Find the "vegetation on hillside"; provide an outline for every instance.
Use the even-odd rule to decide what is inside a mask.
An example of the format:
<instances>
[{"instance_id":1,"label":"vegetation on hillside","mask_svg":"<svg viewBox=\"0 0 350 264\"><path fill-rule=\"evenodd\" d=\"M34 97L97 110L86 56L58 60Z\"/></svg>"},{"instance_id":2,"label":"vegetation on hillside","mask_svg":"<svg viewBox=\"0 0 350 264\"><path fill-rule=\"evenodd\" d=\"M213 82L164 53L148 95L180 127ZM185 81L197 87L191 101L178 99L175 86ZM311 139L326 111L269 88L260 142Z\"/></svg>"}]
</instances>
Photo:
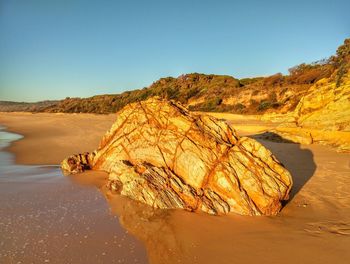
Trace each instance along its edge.
<instances>
[{"instance_id":1,"label":"vegetation on hillside","mask_svg":"<svg viewBox=\"0 0 350 264\"><path fill-rule=\"evenodd\" d=\"M58 105L56 104L60 101L44 101L32 103L24 102L1 101L0 102L0 112L13 112L17 111L20 112L39 112L43 111L49 107L51 106Z\"/></svg>"},{"instance_id":2,"label":"vegetation on hillside","mask_svg":"<svg viewBox=\"0 0 350 264\"><path fill-rule=\"evenodd\" d=\"M304 63L291 68L288 75L283 75L279 73L266 77L259 77L239 79L225 75L209 75L194 73L183 75L176 78L170 77L162 78L145 88L113 95L99 95L88 98L67 98L60 101L47 103L43 102L30 105L0 102L0 111L64 112L73 113L113 113L119 110L127 104L137 101L141 101L153 96L158 96L179 101L188 106L191 111L210 111L240 113L263 113L269 111L287 112L293 110L301 98L307 91L311 85L323 78L332 78L340 86L344 74L350 69L350 39L346 39L343 45L338 48L336 54L329 58L309 64Z\"/></svg>"}]
</instances>

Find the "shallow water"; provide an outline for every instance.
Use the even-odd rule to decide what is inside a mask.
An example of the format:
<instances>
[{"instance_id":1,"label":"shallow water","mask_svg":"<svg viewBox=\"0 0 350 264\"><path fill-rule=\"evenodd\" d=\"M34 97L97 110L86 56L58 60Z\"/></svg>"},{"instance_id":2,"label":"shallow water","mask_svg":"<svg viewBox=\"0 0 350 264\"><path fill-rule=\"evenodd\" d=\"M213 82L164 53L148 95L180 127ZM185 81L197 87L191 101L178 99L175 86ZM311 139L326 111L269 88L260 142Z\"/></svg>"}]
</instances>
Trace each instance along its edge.
<instances>
[{"instance_id":1,"label":"shallow water","mask_svg":"<svg viewBox=\"0 0 350 264\"><path fill-rule=\"evenodd\" d=\"M13 155L3 150L0 153L0 263L148 263L146 252L144 245L120 225L118 217L112 214L104 197L94 186L84 186L74 183L70 178L63 176L58 166L29 166L15 165ZM0 130L0 149L6 148L12 141L22 138L22 136Z\"/></svg>"}]
</instances>

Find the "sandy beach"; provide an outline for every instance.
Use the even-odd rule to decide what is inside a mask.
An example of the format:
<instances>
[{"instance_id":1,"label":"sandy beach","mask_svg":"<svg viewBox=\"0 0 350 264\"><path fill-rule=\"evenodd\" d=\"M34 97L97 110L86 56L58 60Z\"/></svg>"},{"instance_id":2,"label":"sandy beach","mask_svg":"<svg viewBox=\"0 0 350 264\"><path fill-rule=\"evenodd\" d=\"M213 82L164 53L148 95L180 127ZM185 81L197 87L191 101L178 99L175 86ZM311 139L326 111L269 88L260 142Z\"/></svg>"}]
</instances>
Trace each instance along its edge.
<instances>
[{"instance_id":1,"label":"sandy beach","mask_svg":"<svg viewBox=\"0 0 350 264\"><path fill-rule=\"evenodd\" d=\"M18 133L24 136L25 140L20 140L15 142L9 146L8 151L15 153L16 163L23 164L39 164L44 165L58 164L66 157L72 154L77 153L94 150L98 145L99 141L105 132L110 128L116 117L115 115L74 114L50 114L40 113L36 114L28 113L0 113L0 124L5 125L7 131Z\"/></svg>"},{"instance_id":2,"label":"sandy beach","mask_svg":"<svg viewBox=\"0 0 350 264\"><path fill-rule=\"evenodd\" d=\"M95 263L279 263L347 263L350 256L349 248L350 244L350 159L348 154L338 153L331 149L320 145L304 145L266 141L259 135L268 127L274 127L272 123L263 122L252 116L248 118L239 115L215 114L219 118L226 119L242 135L251 135L270 149L292 174L294 183L291 198L277 217L246 217L235 215L217 217L174 210L156 210L127 198L116 195L107 190L104 185L107 176L103 173L91 172L74 176L64 177L57 167L41 175L40 179L23 175L16 182L16 172L1 179L0 192L3 205L0 216L1 220L0 231L2 237L0 251L6 263L30 263L37 259L46 260L45 256L50 255L50 263L62 263L62 259L71 263L86 263L86 257L76 258L69 262L75 252L91 252L87 255L97 255ZM43 165L57 165L68 155L96 149L102 136L115 120L116 115L61 114L0 113L0 124L9 131L21 134L23 138L12 143L5 150L14 154L17 171L21 171L22 165L41 165L35 170L47 170ZM22 256L20 250L30 239L32 256ZM63 225L78 233L77 238L72 238ZM58 241L69 248L65 251L54 245ZM38 236L35 229L38 224L45 238ZM33 210L40 213L33 218L29 217ZM118 244L125 248L129 244L129 250L120 251ZM64 205L67 209L52 210ZM41 247L42 239L46 243L45 248ZM119 242L124 237L128 244ZM64 223L52 220L62 218ZM120 258L121 251L125 255Z\"/></svg>"}]
</instances>

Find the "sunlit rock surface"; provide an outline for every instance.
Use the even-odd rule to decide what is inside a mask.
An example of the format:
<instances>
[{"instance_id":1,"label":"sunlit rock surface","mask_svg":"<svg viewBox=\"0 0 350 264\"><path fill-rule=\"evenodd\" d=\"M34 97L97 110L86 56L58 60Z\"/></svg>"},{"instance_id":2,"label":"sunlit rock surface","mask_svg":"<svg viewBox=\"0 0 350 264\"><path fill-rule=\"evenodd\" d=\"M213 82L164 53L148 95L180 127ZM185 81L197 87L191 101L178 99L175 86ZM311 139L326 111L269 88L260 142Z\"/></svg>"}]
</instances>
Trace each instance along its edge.
<instances>
[{"instance_id":1,"label":"sunlit rock surface","mask_svg":"<svg viewBox=\"0 0 350 264\"><path fill-rule=\"evenodd\" d=\"M130 104L120 111L116 121L100 142L99 148L95 152L71 156L62 162L62 169L69 173L79 172L86 169L103 170L109 172L109 186L123 195L158 208L180 208L192 211L202 211L212 214L222 214L233 212L244 215L276 215L281 208L281 201L287 200L292 183L290 174L269 150L253 139L238 136L233 128L224 122L212 117L204 115L196 115L190 112L180 104L155 98L151 98L146 101Z\"/></svg>"},{"instance_id":2,"label":"sunlit rock surface","mask_svg":"<svg viewBox=\"0 0 350 264\"><path fill-rule=\"evenodd\" d=\"M335 81L331 81L327 79L321 80L311 87L306 95L300 101L295 111L297 118L297 122L300 127L309 128L313 128L317 127L318 129L338 131L346 131L350 132L350 73L348 73L346 77L345 75L341 84L337 86Z\"/></svg>"},{"instance_id":3,"label":"sunlit rock surface","mask_svg":"<svg viewBox=\"0 0 350 264\"><path fill-rule=\"evenodd\" d=\"M334 146L340 151L346 152L350 152L350 74L348 71L343 77L341 83L337 85L335 78L326 78L319 81L310 88L306 95L302 98L294 111L287 114L265 114L262 119L274 121L283 123L278 128L272 131L289 140L303 144L319 143Z\"/></svg>"}]
</instances>

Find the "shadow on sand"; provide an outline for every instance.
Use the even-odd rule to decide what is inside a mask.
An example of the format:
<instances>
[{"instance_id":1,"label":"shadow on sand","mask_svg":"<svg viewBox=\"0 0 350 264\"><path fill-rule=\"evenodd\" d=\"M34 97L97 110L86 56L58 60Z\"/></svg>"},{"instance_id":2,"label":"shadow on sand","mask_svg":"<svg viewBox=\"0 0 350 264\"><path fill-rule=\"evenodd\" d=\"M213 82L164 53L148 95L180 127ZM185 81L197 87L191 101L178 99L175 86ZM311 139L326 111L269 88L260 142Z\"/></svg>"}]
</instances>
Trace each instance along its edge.
<instances>
[{"instance_id":1,"label":"shadow on sand","mask_svg":"<svg viewBox=\"0 0 350 264\"><path fill-rule=\"evenodd\" d=\"M290 200L297 194L313 175L316 169L316 163L314 162L313 153L309 149L305 149L301 148L301 145L293 142L284 138L279 135L272 132L264 132L264 133L248 136L258 141L270 150L284 166L288 169L292 176L293 180L293 185L290 196Z\"/></svg>"}]
</instances>

